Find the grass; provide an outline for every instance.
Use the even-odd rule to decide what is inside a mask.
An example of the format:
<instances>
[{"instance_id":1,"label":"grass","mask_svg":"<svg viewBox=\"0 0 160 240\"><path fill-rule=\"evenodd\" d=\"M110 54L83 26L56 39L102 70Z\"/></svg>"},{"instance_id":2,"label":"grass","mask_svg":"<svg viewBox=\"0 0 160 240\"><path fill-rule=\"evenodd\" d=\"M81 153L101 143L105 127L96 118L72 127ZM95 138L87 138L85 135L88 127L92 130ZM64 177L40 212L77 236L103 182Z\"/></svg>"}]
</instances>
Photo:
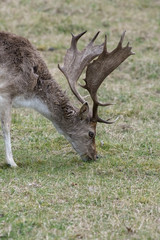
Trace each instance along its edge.
<instances>
[{"instance_id":1,"label":"grass","mask_svg":"<svg viewBox=\"0 0 160 240\"><path fill-rule=\"evenodd\" d=\"M0 134L0 150L1 154L0 173L0 239L14 239L18 240L37 239L61 239L76 240L81 239L124 240L128 239L155 240L160 239L160 127L159 123L160 113L160 84L159 77L160 73L159 46L160 22L160 1L142 0L125 1L71 0L63 1L39 0L35 1L24 0L0 1L0 30L9 31L27 37L37 48L41 50L49 68L64 90L67 89L68 93L75 103L78 104L68 89L66 81L57 69L57 63L61 63L66 49L69 45L70 39L70 32L78 33L87 29L88 33L82 39L79 45L81 49L98 30L102 32L96 43L103 42L104 33L108 33L108 49L113 49L116 45L123 30L127 30L125 42L130 41L137 55L131 57L109 76L99 91L99 98L103 101L112 101L118 104L111 107L99 109L101 116L106 117L119 115L120 119L117 123L111 126L98 125L97 134L97 147L100 157L98 161L90 163L83 163L64 138L60 136L48 121L32 110L13 110L12 127L12 140L14 157L20 168L10 169L4 165L4 146L2 136ZM52 47L54 51L47 51Z\"/></svg>"}]
</instances>

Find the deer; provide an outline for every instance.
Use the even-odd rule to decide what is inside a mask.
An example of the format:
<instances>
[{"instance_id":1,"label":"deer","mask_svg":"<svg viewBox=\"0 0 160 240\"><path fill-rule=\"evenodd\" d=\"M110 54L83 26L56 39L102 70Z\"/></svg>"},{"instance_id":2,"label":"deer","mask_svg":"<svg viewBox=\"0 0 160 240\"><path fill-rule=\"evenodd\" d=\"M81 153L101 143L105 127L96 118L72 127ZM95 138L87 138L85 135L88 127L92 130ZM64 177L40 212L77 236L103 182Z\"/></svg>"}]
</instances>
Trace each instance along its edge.
<instances>
[{"instance_id":1,"label":"deer","mask_svg":"<svg viewBox=\"0 0 160 240\"><path fill-rule=\"evenodd\" d=\"M28 39L8 32L0 32L0 117L4 141L6 157L6 164L12 167L18 167L14 160L12 152L10 131L11 125L11 111L12 107L24 107L31 108L37 111L53 123L58 132L64 136L84 161L96 160L97 156L96 145L95 140L97 123L111 124L117 121L111 119L103 120L98 114L98 107L112 105L112 103L101 103L98 99L97 92L104 79L120 65L124 61L130 56L134 54L131 50L129 43L124 47L122 45L125 34L125 32L121 35L120 40L116 48L109 53L107 49L107 36L102 44L95 45L95 41L99 34L97 33L83 50L79 51L77 45L78 41L86 32L86 31L76 35L72 34L70 47L66 52L64 59L63 66L58 65L59 70L63 73L67 81L72 92L80 103L81 107L79 108L73 105L66 94L52 76L47 67L39 51L32 45ZM87 90L93 102L92 108L86 101L77 90L77 83L84 69L86 70L83 88Z\"/></svg>"}]
</instances>

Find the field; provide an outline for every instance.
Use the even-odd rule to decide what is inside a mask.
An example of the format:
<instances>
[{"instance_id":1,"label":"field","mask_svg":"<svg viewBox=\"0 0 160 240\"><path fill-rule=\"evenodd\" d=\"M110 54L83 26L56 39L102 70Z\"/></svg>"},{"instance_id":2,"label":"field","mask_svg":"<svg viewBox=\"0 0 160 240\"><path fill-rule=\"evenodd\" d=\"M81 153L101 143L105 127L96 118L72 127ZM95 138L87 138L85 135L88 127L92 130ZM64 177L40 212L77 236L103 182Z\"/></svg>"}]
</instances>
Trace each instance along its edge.
<instances>
[{"instance_id":1,"label":"field","mask_svg":"<svg viewBox=\"0 0 160 240\"><path fill-rule=\"evenodd\" d=\"M28 38L41 52L50 70L54 77L68 94L76 106L80 106L76 99L72 96L65 79L58 69L57 64L62 63L65 52L70 43L71 32L76 34L86 30L88 31L78 44L81 50L99 29L101 33L96 43L104 42L104 34L108 34L108 47L110 51L116 47L122 32L126 30L125 44L129 41L136 55L130 57L106 79L99 91L99 98L103 101L111 101L117 103L113 106L100 109L100 115L105 118L120 116L119 120L113 125L98 124L96 143L100 158L94 162L82 162L63 136L59 135L50 122L34 111L27 109L13 109L12 122L12 143L14 158L19 167L15 169L11 169L4 164L5 155L2 134L0 129L0 239L28 240L61 239L76 240L80 239L93 240L125 240L129 239L148 240L160 240L160 234L160 95L160 42L160 0L135 0L129 1L121 0L84 0L68 0L64 1L46 0L0 0L0 31L9 31ZM82 89L81 94L87 94Z\"/></svg>"}]
</instances>

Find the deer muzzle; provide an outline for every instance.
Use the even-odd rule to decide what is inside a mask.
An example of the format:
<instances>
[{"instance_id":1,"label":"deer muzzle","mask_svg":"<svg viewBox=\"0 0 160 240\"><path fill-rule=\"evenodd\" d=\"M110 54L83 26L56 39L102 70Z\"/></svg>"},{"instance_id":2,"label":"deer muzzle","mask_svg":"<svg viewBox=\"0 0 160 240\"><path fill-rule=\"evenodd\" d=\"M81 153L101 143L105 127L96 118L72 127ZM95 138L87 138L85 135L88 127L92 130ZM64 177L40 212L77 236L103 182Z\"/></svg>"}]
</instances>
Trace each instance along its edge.
<instances>
[{"instance_id":1,"label":"deer muzzle","mask_svg":"<svg viewBox=\"0 0 160 240\"><path fill-rule=\"evenodd\" d=\"M81 155L81 159L86 162L89 161L94 160L94 161L98 158L97 154L91 154L93 155L89 154L83 154L85 155Z\"/></svg>"}]
</instances>

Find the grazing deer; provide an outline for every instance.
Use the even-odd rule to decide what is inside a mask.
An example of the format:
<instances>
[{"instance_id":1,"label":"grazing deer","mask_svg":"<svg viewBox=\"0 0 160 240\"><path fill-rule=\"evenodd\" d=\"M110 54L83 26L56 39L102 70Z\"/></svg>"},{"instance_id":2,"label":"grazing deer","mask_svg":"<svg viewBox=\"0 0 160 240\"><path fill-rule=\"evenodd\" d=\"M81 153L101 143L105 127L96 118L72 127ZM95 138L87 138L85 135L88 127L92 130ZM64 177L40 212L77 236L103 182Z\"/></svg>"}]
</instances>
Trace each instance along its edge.
<instances>
[{"instance_id":1,"label":"grazing deer","mask_svg":"<svg viewBox=\"0 0 160 240\"><path fill-rule=\"evenodd\" d=\"M99 103L97 96L97 91L104 79L126 59L134 53L130 51L129 42L126 47L122 47L122 43L125 35L125 31L122 35L117 47L113 51L109 53L106 46L106 36L104 43L100 45L94 45L94 42L100 32L97 33L84 50L78 52L77 43L80 37L86 33L86 31L76 36L72 35L71 45L66 54L64 60L64 66L57 65L61 71L65 76L73 93L82 104L80 110L73 106L66 95L62 91L57 83L52 77L46 65L35 48L31 44L27 39L10 33L0 32L0 116L4 138L6 154L6 163L13 167L17 166L13 159L11 147L10 129L11 121L11 107L28 107L36 110L52 122L59 132L63 134L83 160L95 160L97 155L95 143L96 127L97 122L109 124L114 122L109 119L105 121L99 117L97 111L99 106L108 106L112 103ZM93 108L90 113L88 104L77 91L76 84L85 67L87 67L86 72L85 84L83 88L87 89L93 101Z\"/></svg>"}]
</instances>

